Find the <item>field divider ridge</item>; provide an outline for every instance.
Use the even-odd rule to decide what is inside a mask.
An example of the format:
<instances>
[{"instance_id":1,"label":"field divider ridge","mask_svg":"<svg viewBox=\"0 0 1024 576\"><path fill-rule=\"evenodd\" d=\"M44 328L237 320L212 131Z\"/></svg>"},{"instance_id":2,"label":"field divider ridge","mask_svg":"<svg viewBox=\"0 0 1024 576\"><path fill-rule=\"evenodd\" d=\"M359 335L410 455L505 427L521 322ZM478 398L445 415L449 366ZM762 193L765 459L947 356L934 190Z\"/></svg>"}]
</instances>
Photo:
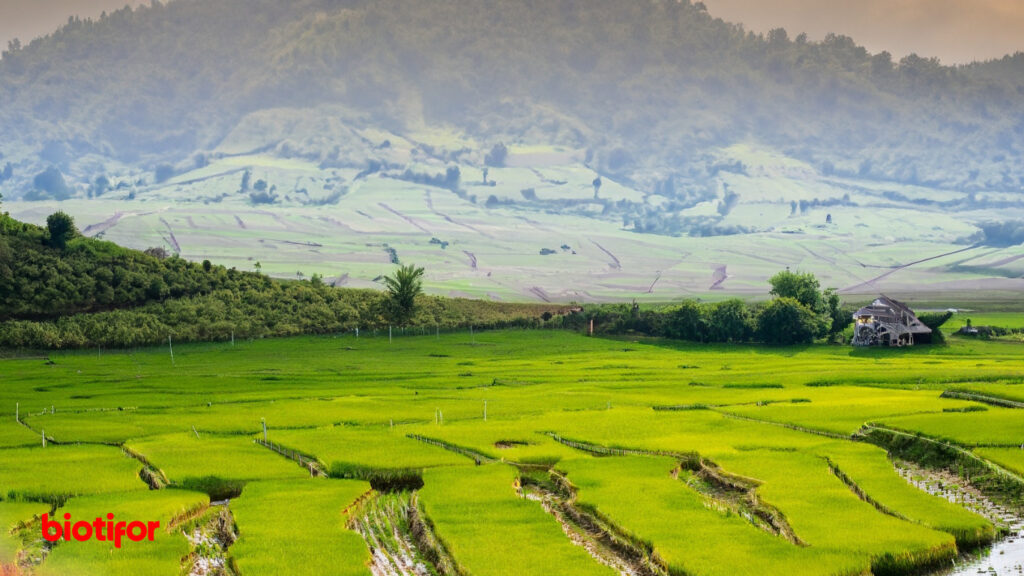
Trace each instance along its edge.
<instances>
[{"instance_id":1,"label":"field divider ridge","mask_svg":"<svg viewBox=\"0 0 1024 576\"><path fill-rule=\"evenodd\" d=\"M486 463L493 463L503 461L484 454L480 452L451 443L446 441L410 433L406 437L465 456L473 460L478 465Z\"/></svg>"},{"instance_id":2,"label":"field divider ridge","mask_svg":"<svg viewBox=\"0 0 1024 576\"><path fill-rule=\"evenodd\" d=\"M296 462L302 467L310 471L311 476L318 477L329 478L328 472L323 464L317 458L301 452L288 448L276 443L256 438L254 442L284 457Z\"/></svg>"}]
</instances>

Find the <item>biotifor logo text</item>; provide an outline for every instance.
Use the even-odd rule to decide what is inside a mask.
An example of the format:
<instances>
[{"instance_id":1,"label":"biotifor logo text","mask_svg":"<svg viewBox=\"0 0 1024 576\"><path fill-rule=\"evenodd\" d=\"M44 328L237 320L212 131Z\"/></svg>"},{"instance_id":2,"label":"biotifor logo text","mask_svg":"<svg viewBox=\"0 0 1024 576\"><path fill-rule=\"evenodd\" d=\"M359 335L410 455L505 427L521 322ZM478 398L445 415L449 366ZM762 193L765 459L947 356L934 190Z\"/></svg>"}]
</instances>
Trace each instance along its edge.
<instances>
[{"instance_id":1,"label":"biotifor logo text","mask_svg":"<svg viewBox=\"0 0 1024 576\"><path fill-rule=\"evenodd\" d=\"M139 542L144 540L153 541L155 531L160 525L160 521L146 522L136 521L128 522L120 521L115 523L113 513L106 515L106 521L98 517L92 522L83 521L71 522L71 515L67 513L63 515L64 523L54 520L50 520L48 514L42 514L42 536L46 541L55 542L62 539L66 541L74 540L82 542L94 538L99 541L113 541L115 548L121 548L122 538L126 536L130 541Z\"/></svg>"}]
</instances>

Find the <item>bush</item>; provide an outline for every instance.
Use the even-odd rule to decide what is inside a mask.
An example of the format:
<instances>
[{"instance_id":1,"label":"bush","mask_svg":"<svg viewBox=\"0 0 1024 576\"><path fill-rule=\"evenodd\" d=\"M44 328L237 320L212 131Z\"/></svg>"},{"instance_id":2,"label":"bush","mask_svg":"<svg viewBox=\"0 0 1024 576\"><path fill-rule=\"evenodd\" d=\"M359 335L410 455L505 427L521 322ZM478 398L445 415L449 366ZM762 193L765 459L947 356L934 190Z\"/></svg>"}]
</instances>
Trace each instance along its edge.
<instances>
[{"instance_id":1,"label":"bush","mask_svg":"<svg viewBox=\"0 0 1024 576\"><path fill-rule=\"evenodd\" d=\"M784 345L811 343L820 329L819 318L808 308L795 299L783 297L775 299L766 305L759 313L757 319L757 334L764 343Z\"/></svg>"}]
</instances>

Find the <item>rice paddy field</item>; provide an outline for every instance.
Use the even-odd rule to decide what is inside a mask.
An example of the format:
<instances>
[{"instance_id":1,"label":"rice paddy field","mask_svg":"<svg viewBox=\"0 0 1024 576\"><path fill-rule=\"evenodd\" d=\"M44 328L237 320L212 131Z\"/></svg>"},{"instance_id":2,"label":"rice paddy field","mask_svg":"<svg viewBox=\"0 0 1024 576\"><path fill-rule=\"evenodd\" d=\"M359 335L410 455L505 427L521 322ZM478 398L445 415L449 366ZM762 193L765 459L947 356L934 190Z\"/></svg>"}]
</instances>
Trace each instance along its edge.
<instances>
[{"instance_id":1,"label":"rice paddy field","mask_svg":"<svg viewBox=\"0 0 1024 576\"><path fill-rule=\"evenodd\" d=\"M1024 413L1012 403L1024 397L1024 349L1015 341L950 338L948 345L889 350L828 346L776 348L594 338L561 331L499 331L388 338L354 334L175 346L173 363L166 348L65 352L0 359L0 574L144 575L213 574L491 575L604 574L685 575L779 574L838 576L940 573L1019 529L1024 479ZM922 489L906 478L905 463L872 438L873 429L973 459L972 484L991 487L977 466L988 467L1001 490L978 497L999 500L1003 515ZM89 520L112 512L118 519L162 522L153 542L42 541L43 513Z\"/></svg>"}]
</instances>

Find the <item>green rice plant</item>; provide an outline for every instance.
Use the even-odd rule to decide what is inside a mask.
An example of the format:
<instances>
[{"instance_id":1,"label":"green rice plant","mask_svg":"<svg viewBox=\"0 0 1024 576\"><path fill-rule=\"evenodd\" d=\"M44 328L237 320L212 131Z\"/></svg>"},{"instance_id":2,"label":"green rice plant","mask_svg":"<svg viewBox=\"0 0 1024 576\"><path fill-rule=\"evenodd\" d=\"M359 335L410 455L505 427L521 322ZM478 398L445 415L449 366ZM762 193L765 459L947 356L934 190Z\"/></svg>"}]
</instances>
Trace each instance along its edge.
<instances>
[{"instance_id":1,"label":"green rice plant","mask_svg":"<svg viewBox=\"0 0 1024 576\"><path fill-rule=\"evenodd\" d=\"M366 482L347 480L323 480L308 479L249 482L241 496L230 504L238 531L238 539L229 551L240 572L247 576L273 576L296 573L315 574L337 574L343 576L368 576L369 551L360 535L346 528L349 507L370 488Z\"/></svg>"},{"instance_id":2,"label":"green rice plant","mask_svg":"<svg viewBox=\"0 0 1024 576\"><path fill-rule=\"evenodd\" d=\"M465 447L492 459L531 465L551 465L566 457L574 457L579 454L571 449L554 441L542 432L546 426L544 417L535 417L511 420L465 420L442 426L422 425L408 427L415 433L445 441L457 446Z\"/></svg>"},{"instance_id":3,"label":"green rice plant","mask_svg":"<svg viewBox=\"0 0 1024 576\"><path fill-rule=\"evenodd\" d=\"M613 575L613 570L593 560L584 549L569 542L556 520L545 512L538 503L529 501L516 494L517 475L513 468L499 464L481 466L437 468L424 471L424 486L419 493L419 500L437 536L443 543L461 569L476 576L531 575L548 575L555 571L566 576Z\"/></svg>"},{"instance_id":4,"label":"green rice plant","mask_svg":"<svg viewBox=\"0 0 1024 576\"><path fill-rule=\"evenodd\" d=\"M991 542L997 535L995 528L989 521L943 498L933 496L914 487L894 473L893 466L883 451L874 446L850 443L835 443L827 448L828 459L875 503L880 504L887 512L920 524L952 534L961 550L974 548Z\"/></svg>"},{"instance_id":5,"label":"green rice plant","mask_svg":"<svg viewBox=\"0 0 1024 576\"><path fill-rule=\"evenodd\" d=\"M740 573L809 575L823 573L852 574L865 564L865 560L853 554L837 551L823 542L811 547L801 547L783 538L759 529L728 508L711 501L672 475L679 463L672 458L628 456L611 458L585 458L563 461L559 466L577 491L577 505L596 514L616 526L632 539L650 548L673 574L731 575Z\"/></svg>"},{"instance_id":6,"label":"green rice plant","mask_svg":"<svg viewBox=\"0 0 1024 576\"><path fill-rule=\"evenodd\" d=\"M1024 477L1024 448L1020 447L1010 448L989 448L976 448L972 451L979 456L995 463L1023 477Z\"/></svg>"},{"instance_id":7,"label":"green rice plant","mask_svg":"<svg viewBox=\"0 0 1024 576\"><path fill-rule=\"evenodd\" d=\"M333 426L335 427L302 430L280 430L270 435L270 440L292 449L315 456L323 462L327 463L330 470L341 477L363 478L360 472L373 469L405 471L437 466L459 465L469 462L465 457L406 437L402 431L388 427Z\"/></svg>"},{"instance_id":8,"label":"green rice plant","mask_svg":"<svg viewBox=\"0 0 1024 576\"><path fill-rule=\"evenodd\" d=\"M240 436L225 437L189 432L149 437L136 441L129 441L126 446L144 457L154 466L163 471L172 483L187 483L189 479L208 477L243 481L260 479L309 477L309 473L294 463L253 442L251 438Z\"/></svg>"},{"instance_id":9,"label":"green rice plant","mask_svg":"<svg viewBox=\"0 0 1024 576\"><path fill-rule=\"evenodd\" d=\"M88 445L50 445L44 448L19 448L0 450L0 498L7 500L27 500L60 503L70 497L82 495L146 490L147 486L137 476L142 464L124 454L120 448Z\"/></svg>"},{"instance_id":10,"label":"green rice plant","mask_svg":"<svg viewBox=\"0 0 1024 576\"><path fill-rule=\"evenodd\" d=\"M1017 409L990 407L988 411L982 412L926 414L883 418L878 420L881 424L904 431L918 432L933 438L945 439L964 446L1003 446L1007 447L1024 445L1024 412Z\"/></svg>"},{"instance_id":11,"label":"green rice plant","mask_svg":"<svg viewBox=\"0 0 1024 576\"><path fill-rule=\"evenodd\" d=\"M896 390L884 390L844 386L807 388L804 394L810 402L785 404L779 403L757 406L730 406L722 409L727 412L761 420L789 424L846 435L856 432L865 422L903 415L923 413L940 413L947 409L962 409L978 405L967 401L940 398L940 394L934 391Z\"/></svg>"},{"instance_id":12,"label":"green rice plant","mask_svg":"<svg viewBox=\"0 0 1024 576\"><path fill-rule=\"evenodd\" d=\"M761 482L757 489L758 496L782 510L798 535L812 547L823 547L860 558L866 568L871 567L873 571L894 569L898 573L909 573L949 562L957 553L954 536L884 514L868 503L861 500L838 478L831 473L827 464L819 455L800 452L752 451L717 455L718 461L726 470L756 479Z\"/></svg>"},{"instance_id":13,"label":"green rice plant","mask_svg":"<svg viewBox=\"0 0 1024 576\"><path fill-rule=\"evenodd\" d=\"M41 445L41 434L38 434L14 421L13 417L0 420L0 449L9 447L32 446Z\"/></svg>"},{"instance_id":14,"label":"green rice plant","mask_svg":"<svg viewBox=\"0 0 1024 576\"><path fill-rule=\"evenodd\" d=\"M50 504L35 502L20 502L0 501L0 573L3 573L4 566L11 566L16 563L18 551L22 549L24 545L19 528L30 524L44 513L48 513L51 508ZM31 538L36 539L38 535L33 532Z\"/></svg>"},{"instance_id":15,"label":"green rice plant","mask_svg":"<svg viewBox=\"0 0 1024 576\"><path fill-rule=\"evenodd\" d=\"M116 521L160 521L160 527L154 531L154 541L133 542L124 538L121 548L116 548L114 543L93 538L84 542L74 541L59 541L36 572L39 576L153 576L181 573L183 559L189 552L189 544L184 535L173 528L171 520L206 506L209 501L206 495L180 490L154 491L95 495L72 499L64 507L57 510L56 514L71 513L71 518L90 522L113 512Z\"/></svg>"}]
</instances>

